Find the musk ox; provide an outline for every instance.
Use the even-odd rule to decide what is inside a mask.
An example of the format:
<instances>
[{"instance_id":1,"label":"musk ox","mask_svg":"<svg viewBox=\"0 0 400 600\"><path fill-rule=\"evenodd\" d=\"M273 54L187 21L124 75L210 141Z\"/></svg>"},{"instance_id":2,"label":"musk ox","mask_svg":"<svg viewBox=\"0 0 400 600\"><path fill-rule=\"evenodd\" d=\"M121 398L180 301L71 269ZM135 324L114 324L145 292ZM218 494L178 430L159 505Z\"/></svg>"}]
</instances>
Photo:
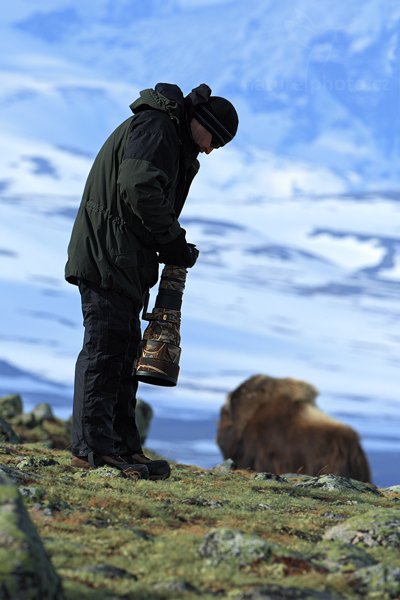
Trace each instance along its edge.
<instances>
[{"instance_id":1,"label":"musk ox","mask_svg":"<svg viewBox=\"0 0 400 600\"><path fill-rule=\"evenodd\" d=\"M261 375L257 375L250 378L228 395L226 402L222 409L217 435L217 442L225 458L230 458L234 460L238 468L249 468L259 472L266 471L278 474L293 473L316 475L331 473L360 480L366 482L370 482L370 471L367 459L361 447L357 433L350 427L332 418L316 407L315 400L318 393L313 386L305 382L289 378L280 379Z\"/></svg>"}]
</instances>

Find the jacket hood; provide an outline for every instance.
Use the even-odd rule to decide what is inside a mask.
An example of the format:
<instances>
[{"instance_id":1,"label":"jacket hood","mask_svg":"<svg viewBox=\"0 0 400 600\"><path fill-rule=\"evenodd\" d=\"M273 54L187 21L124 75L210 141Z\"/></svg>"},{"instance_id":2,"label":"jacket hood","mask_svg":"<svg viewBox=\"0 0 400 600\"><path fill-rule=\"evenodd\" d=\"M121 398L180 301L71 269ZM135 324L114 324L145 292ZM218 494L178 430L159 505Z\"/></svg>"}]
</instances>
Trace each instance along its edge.
<instances>
[{"instance_id":1,"label":"jacket hood","mask_svg":"<svg viewBox=\"0 0 400 600\"><path fill-rule=\"evenodd\" d=\"M158 83L154 89L148 88L140 92L140 97L130 105L132 112L136 114L142 110L151 109L160 110L167 113L173 121L179 125L183 119L185 114L184 99L181 89L176 84Z\"/></svg>"}]
</instances>

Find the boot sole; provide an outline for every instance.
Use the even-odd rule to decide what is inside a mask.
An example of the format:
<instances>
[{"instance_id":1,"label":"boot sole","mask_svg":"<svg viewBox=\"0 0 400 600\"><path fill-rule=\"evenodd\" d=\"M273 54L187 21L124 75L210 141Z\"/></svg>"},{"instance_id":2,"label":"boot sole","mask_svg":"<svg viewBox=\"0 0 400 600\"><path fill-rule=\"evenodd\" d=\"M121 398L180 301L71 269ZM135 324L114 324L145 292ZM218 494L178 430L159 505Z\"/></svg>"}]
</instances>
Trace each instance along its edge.
<instances>
[{"instance_id":1,"label":"boot sole","mask_svg":"<svg viewBox=\"0 0 400 600\"><path fill-rule=\"evenodd\" d=\"M165 480L169 478L171 474L171 472L170 470L167 474L161 475L149 475L149 480L155 481L160 480Z\"/></svg>"}]
</instances>

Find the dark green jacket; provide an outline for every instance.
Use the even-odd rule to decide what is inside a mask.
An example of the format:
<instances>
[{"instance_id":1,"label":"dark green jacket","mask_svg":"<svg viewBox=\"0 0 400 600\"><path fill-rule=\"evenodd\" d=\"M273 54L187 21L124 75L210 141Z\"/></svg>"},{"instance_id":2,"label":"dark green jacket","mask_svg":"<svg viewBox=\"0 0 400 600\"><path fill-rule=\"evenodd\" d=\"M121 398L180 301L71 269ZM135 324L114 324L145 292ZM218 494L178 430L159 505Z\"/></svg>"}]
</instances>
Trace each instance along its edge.
<instances>
[{"instance_id":1,"label":"dark green jacket","mask_svg":"<svg viewBox=\"0 0 400 600\"><path fill-rule=\"evenodd\" d=\"M182 93L178 86L167 84L158 84L155 89L142 90L139 98L130 107L134 114L119 126L109 137L97 155L88 177L68 248L68 259L65 270L65 278L71 283L77 284L78 279L88 280L102 287L120 292L139 302L146 291L158 281L158 260L156 251L159 246L176 238L182 232L178 219L188 193L190 185L199 168L197 159L198 149L191 137Z\"/></svg>"}]
</instances>

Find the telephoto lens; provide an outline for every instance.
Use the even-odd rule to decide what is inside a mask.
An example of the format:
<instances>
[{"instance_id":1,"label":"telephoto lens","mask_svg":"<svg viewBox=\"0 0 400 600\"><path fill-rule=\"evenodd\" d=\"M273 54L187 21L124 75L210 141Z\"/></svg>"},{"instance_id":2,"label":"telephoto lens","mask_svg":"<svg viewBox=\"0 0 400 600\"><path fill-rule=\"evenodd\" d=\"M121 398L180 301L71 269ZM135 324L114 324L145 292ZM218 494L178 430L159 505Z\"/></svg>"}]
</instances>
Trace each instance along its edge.
<instances>
[{"instance_id":1,"label":"telephoto lens","mask_svg":"<svg viewBox=\"0 0 400 600\"><path fill-rule=\"evenodd\" d=\"M180 332L182 298L185 285L187 272L186 268L166 265L163 270L154 308L151 313L146 313L142 318L150 322L144 332L134 370L135 377L141 382L156 385L174 387L177 383L179 372L179 363L181 351L180 344L181 339Z\"/></svg>"}]
</instances>

